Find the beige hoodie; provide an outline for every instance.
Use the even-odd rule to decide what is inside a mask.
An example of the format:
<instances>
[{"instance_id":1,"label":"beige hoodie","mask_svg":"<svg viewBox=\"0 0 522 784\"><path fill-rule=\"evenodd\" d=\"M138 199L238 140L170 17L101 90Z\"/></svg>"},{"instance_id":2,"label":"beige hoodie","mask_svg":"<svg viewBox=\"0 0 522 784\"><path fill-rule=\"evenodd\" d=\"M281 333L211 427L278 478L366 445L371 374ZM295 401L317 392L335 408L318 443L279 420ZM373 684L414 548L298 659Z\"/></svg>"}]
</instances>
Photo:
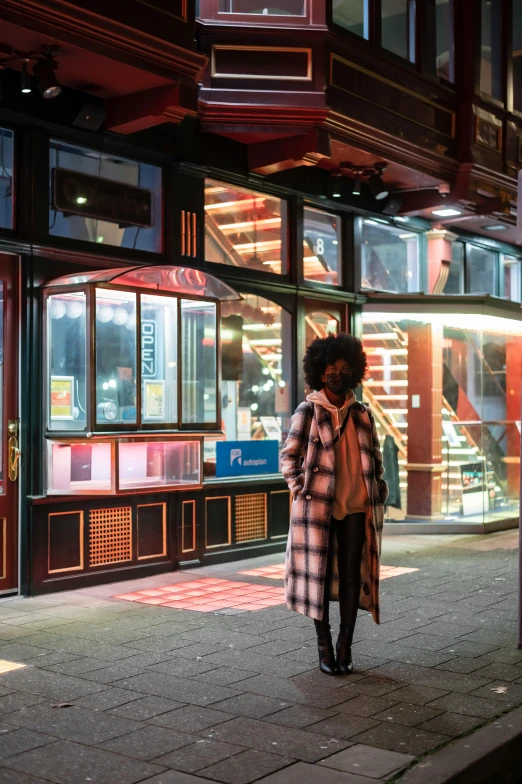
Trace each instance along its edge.
<instances>
[{"instance_id":1,"label":"beige hoodie","mask_svg":"<svg viewBox=\"0 0 522 784\"><path fill-rule=\"evenodd\" d=\"M335 452L335 495L332 510L332 518L342 521L347 515L365 512L368 499L368 495L363 475L359 444L356 427L351 416L342 437L338 440L334 448ZM340 409L329 401L324 391L310 393L306 400L323 407L331 414L334 437L338 434L351 406L356 399L352 390L348 394L344 406Z\"/></svg>"}]
</instances>

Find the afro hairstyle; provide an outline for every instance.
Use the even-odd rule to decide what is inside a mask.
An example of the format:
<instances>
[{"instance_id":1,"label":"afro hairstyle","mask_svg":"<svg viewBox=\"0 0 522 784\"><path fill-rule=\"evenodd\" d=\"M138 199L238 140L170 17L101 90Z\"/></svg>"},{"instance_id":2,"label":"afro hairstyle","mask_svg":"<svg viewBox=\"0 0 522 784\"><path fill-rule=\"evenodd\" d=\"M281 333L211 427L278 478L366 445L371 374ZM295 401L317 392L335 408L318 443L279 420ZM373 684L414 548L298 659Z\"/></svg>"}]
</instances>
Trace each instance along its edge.
<instances>
[{"instance_id":1,"label":"afro hairstyle","mask_svg":"<svg viewBox=\"0 0 522 784\"><path fill-rule=\"evenodd\" d=\"M324 383L321 379L327 367L340 359L344 360L352 369L350 388L355 389L362 381L367 370L367 359L361 341L355 336L345 333L340 333L336 335L330 334L324 338L316 338L307 348L303 361L305 380L310 388L318 391L324 388Z\"/></svg>"}]
</instances>

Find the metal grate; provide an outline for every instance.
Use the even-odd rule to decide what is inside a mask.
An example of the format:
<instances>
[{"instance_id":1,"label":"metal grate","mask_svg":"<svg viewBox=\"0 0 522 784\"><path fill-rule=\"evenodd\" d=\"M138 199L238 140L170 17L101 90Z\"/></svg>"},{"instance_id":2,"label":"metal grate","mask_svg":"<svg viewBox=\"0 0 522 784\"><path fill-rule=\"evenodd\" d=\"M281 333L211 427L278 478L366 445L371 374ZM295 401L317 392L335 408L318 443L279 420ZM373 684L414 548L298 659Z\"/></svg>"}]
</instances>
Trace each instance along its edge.
<instances>
[{"instance_id":1,"label":"metal grate","mask_svg":"<svg viewBox=\"0 0 522 784\"><path fill-rule=\"evenodd\" d=\"M89 514L90 530L89 544L90 548L90 556L89 563L91 567L128 561L132 560L132 511L130 506L120 508L112 508L91 510Z\"/></svg>"},{"instance_id":2,"label":"metal grate","mask_svg":"<svg viewBox=\"0 0 522 784\"><path fill-rule=\"evenodd\" d=\"M267 496L263 493L237 496L235 500L235 513L236 543L262 539L265 539L267 535Z\"/></svg>"}]
</instances>

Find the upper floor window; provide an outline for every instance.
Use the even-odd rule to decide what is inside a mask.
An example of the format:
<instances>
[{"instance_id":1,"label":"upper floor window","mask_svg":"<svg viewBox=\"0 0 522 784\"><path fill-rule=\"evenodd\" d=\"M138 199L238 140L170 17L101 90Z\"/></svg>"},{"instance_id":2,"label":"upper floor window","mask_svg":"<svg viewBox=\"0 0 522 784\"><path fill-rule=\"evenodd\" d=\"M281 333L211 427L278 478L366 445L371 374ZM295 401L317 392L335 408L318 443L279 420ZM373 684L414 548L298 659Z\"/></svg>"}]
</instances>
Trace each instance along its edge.
<instances>
[{"instance_id":1,"label":"upper floor window","mask_svg":"<svg viewBox=\"0 0 522 784\"><path fill-rule=\"evenodd\" d=\"M481 0L481 51L480 74L480 88L481 92L499 101L503 100L503 73L504 69L503 58L502 36L503 14L503 0Z\"/></svg>"},{"instance_id":2,"label":"upper floor window","mask_svg":"<svg viewBox=\"0 0 522 784\"><path fill-rule=\"evenodd\" d=\"M497 253L475 246L468 246L467 259L466 289L468 293L477 294L489 294L493 296L497 295Z\"/></svg>"},{"instance_id":3,"label":"upper floor window","mask_svg":"<svg viewBox=\"0 0 522 784\"><path fill-rule=\"evenodd\" d=\"M452 242L452 259L449 268L448 277L444 289L444 294L460 294L463 292L464 278L464 244L461 242Z\"/></svg>"},{"instance_id":4,"label":"upper floor window","mask_svg":"<svg viewBox=\"0 0 522 784\"><path fill-rule=\"evenodd\" d=\"M141 251L158 252L162 251L162 173L159 167L56 141L51 141L49 154L50 182L49 233L56 236Z\"/></svg>"},{"instance_id":5,"label":"upper floor window","mask_svg":"<svg viewBox=\"0 0 522 784\"><path fill-rule=\"evenodd\" d=\"M512 0L512 47L513 69L513 107L515 111L522 112L522 5L519 0Z\"/></svg>"},{"instance_id":6,"label":"upper floor window","mask_svg":"<svg viewBox=\"0 0 522 784\"><path fill-rule=\"evenodd\" d=\"M382 47L400 57L411 61L415 61L415 50L414 46L415 34L415 20L414 16L415 4L412 0L381 0L381 41Z\"/></svg>"},{"instance_id":7,"label":"upper floor window","mask_svg":"<svg viewBox=\"0 0 522 784\"><path fill-rule=\"evenodd\" d=\"M506 298L512 301L518 302L522 302L522 284L521 271L522 263L521 259L503 255L502 258L502 295Z\"/></svg>"},{"instance_id":8,"label":"upper floor window","mask_svg":"<svg viewBox=\"0 0 522 784\"><path fill-rule=\"evenodd\" d=\"M13 203L13 182L14 150L14 135L12 131L6 129L0 128L0 229L10 229L14 226Z\"/></svg>"},{"instance_id":9,"label":"upper floor window","mask_svg":"<svg viewBox=\"0 0 522 784\"><path fill-rule=\"evenodd\" d=\"M369 38L369 13L368 0L332 0L332 17L334 22L353 33L367 39Z\"/></svg>"},{"instance_id":10,"label":"upper floor window","mask_svg":"<svg viewBox=\"0 0 522 784\"><path fill-rule=\"evenodd\" d=\"M403 228L384 224L369 219L362 222L361 264L362 270L362 288L395 293L406 293L419 291L419 235L414 232L409 232Z\"/></svg>"},{"instance_id":11,"label":"upper floor window","mask_svg":"<svg viewBox=\"0 0 522 784\"><path fill-rule=\"evenodd\" d=\"M208 179L205 184L205 257L207 261L259 271L281 274L287 274L286 203L278 198Z\"/></svg>"},{"instance_id":12,"label":"upper floor window","mask_svg":"<svg viewBox=\"0 0 522 784\"><path fill-rule=\"evenodd\" d=\"M303 234L303 261L304 279L311 281L315 281L327 284L340 285L341 281L341 273L340 266L341 254L340 217L312 208L304 207Z\"/></svg>"},{"instance_id":13,"label":"upper floor window","mask_svg":"<svg viewBox=\"0 0 522 784\"><path fill-rule=\"evenodd\" d=\"M436 0L436 72L438 76L453 83L455 66L454 59L454 29L453 25L454 15L454 4L455 0Z\"/></svg>"},{"instance_id":14,"label":"upper floor window","mask_svg":"<svg viewBox=\"0 0 522 784\"><path fill-rule=\"evenodd\" d=\"M305 14L305 0L274 0L274 2L268 2L268 0L219 0L219 13L251 14L260 15L302 16Z\"/></svg>"}]
</instances>

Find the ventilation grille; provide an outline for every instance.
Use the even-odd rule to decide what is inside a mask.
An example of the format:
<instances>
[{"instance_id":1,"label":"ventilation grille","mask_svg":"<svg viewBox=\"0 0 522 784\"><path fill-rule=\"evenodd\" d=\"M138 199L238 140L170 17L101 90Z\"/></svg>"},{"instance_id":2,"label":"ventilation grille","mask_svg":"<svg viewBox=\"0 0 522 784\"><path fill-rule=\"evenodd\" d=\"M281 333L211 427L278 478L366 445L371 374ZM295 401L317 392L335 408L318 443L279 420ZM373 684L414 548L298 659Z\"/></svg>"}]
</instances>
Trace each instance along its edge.
<instances>
[{"instance_id":1,"label":"ventilation grille","mask_svg":"<svg viewBox=\"0 0 522 784\"><path fill-rule=\"evenodd\" d=\"M132 516L131 507L123 507L121 508L114 508L91 510L89 514L90 528L89 544L90 548L90 567L130 561L132 557Z\"/></svg>"},{"instance_id":2,"label":"ventilation grille","mask_svg":"<svg viewBox=\"0 0 522 784\"><path fill-rule=\"evenodd\" d=\"M235 502L235 515L236 541L237 543L255 540L265 539L267 535L267 506L266 493L242 495L236 497Z\"/></svg>"},{"instance_id":3,"label":"ventilation grille","mask_svg":"<svg viewBox=\"0 0 522 784\"><path fill-rule=\"evenodd\" d=\"M197 256L197 214L192 212L183 210L181 212L181 255L194 258Z\"/></svg>"}]
</instances>

